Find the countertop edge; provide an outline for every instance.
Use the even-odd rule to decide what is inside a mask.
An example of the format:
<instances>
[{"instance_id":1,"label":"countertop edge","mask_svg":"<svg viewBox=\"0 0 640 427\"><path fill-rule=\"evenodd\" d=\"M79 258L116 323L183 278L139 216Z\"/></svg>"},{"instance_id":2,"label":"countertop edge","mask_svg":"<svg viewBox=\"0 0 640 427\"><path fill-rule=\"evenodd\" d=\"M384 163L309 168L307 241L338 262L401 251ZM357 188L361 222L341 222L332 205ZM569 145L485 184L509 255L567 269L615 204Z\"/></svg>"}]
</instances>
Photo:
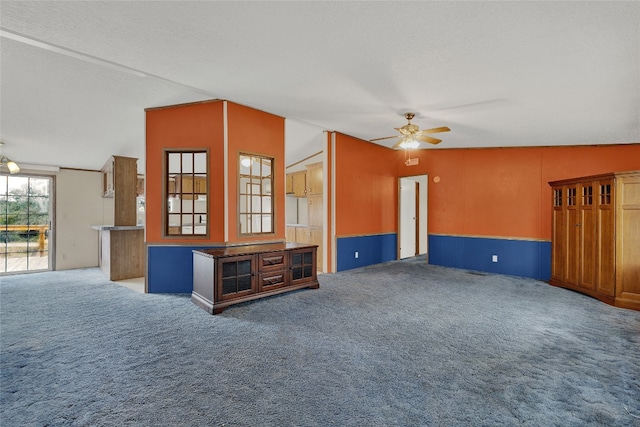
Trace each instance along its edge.
<instances>
[{"instance_id":1,"label":"countertop edge","mask_svg":"<svg viewBox=\"0 0 640 427\"><path fill-rule=\"evenodd\" d=\"M99 231L113 231L134 230L144 230L144 226L125 226L105 225L91 225L91 229Z\"/></svg>"}]
</instances>

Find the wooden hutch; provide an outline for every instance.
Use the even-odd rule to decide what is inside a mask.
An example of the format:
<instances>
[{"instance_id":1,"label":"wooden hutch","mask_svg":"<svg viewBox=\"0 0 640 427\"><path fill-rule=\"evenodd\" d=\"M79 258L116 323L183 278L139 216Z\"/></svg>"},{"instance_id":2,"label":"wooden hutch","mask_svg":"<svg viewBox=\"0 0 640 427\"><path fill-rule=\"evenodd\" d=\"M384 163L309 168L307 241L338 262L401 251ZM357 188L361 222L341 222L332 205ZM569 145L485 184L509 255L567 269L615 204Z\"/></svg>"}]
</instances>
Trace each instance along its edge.
<instances>
[{"instance_id":1,"label":"wooden hutch","mask_svg":"<svg viewBox=\"0 0 640 427\"><path fill-rule=\"evenodd\" d=\"M609 304L630 309L640 310L640 171L629 171L550 182L553 200L552 221L552 259L550 284L574 290L589 295Z\"/></svg>"}]
</instances>

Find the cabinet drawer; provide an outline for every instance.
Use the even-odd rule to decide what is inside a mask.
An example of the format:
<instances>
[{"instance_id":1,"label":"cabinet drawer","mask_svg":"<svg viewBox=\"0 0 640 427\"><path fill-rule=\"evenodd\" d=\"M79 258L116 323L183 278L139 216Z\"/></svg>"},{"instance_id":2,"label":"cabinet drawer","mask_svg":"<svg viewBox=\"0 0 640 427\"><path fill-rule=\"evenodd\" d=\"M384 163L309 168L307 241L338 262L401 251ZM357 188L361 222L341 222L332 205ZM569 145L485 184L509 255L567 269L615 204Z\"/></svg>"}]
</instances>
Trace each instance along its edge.
<instances>
[{"instance_id":1,"label":"cabinet drawer","mask_svg":"<svg viewBox=\"0 0 640 427\"><path fill-rule=\"evenodd\" d=\"M287 265L287 256L286 252L282 251L283 252L276 252L260 254L258 258L258 268L260 272L274 271L286 269Z\"/></svg>"},{"instance_id":2,"label":"cabinet drawer","mask_svg":"<svg viewBox=\"0 0 640 427\"><path fill-rule=\"evenodd\" d=\"M285 278L288 271L281 270L268 273L264 273L259 275L259 291L269 290L279 288L285 286Z\"/></svg>"}]
</instances>

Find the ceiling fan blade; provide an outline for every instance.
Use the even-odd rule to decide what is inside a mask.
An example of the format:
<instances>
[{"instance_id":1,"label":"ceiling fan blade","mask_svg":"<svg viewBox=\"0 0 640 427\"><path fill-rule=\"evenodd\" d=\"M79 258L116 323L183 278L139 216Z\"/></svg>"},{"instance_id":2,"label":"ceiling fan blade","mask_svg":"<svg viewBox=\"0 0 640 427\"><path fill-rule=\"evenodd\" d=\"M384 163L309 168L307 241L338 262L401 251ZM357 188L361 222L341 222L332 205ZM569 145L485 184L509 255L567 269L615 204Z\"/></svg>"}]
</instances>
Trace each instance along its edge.
<instances>
[{"instance_id":1,"label":"ceiling fan blade","mask_svg":"<svg viewBox=\"0 0 640 427\"><path fill-rule=\"evenodd\" d=\"M450 128L445 126L446 127L440 127L423 130L418 133L427 134L444 132L449 132L450 130Z\"/></svg>"},{"instance_id":2,"label":"ceiling fan blade","mask_svg":"<svg viewBox=\"0 0 640 427\"><path fill-rule=\"evenodd\" d=\"M440 143L442 140L434 138L424 135L416 135L415 138L416 139L420 141L429 143L434 145Z\"/></svg>"},{"instance_id":3,"label":"ceiling fan blade","mask_svg":"<svg viewBox=\"0 0 640 427\"><path fill-rule=\"evenodd\" d=\"M403 127L401 128L393 128L402 134L403 135L407 136L412 134L413 133L409 130ZM417 131L417 126L416 129Z\"/></svg>"},{"instance_id":4,"label":"ceiling fan blade","mask_svg":"<svg viewBox=\"0 0 640 427\"><path fill-rule=\"evenodd\" d=\"M400 136L398 135L394 136L392 136L379 138L368 140L371 142L383 140L394 138L398 138Z\"/></svg>"}]
</instances>

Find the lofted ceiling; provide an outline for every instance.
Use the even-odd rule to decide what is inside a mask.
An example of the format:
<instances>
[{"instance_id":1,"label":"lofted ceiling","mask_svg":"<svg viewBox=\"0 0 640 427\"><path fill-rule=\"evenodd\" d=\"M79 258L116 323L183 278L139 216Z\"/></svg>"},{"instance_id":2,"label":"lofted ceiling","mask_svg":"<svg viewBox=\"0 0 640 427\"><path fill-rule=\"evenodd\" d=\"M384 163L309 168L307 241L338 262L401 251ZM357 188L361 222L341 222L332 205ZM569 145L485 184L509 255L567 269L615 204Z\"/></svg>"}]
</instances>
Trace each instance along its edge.
<instances>
[{"instance_id":1,"label":"lofted ceiling","mask_svg":"<svg viewBox=\"0 0 640 427\"><path fill-rule=\"evenodd\" d=\"M2 153L18 162L98 170L111 154L137 157L144 161L144 108L219 98L253 107L287 118L287 165L323 149L313 134L331 129L366 140L397 134L394 128L405 124L404 112L417 113L413 123L423 128L450 126L438 148L529 146L640 143L640 2L536 1L529 2L439 1L408 2L328 1L244 2L196 1L1 1L0 6L0 139L5 142ZM394 139L378 142L390 147Z\"/></svg>"}]
</instances>

